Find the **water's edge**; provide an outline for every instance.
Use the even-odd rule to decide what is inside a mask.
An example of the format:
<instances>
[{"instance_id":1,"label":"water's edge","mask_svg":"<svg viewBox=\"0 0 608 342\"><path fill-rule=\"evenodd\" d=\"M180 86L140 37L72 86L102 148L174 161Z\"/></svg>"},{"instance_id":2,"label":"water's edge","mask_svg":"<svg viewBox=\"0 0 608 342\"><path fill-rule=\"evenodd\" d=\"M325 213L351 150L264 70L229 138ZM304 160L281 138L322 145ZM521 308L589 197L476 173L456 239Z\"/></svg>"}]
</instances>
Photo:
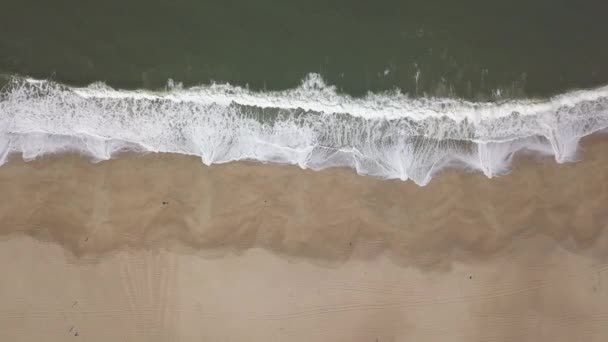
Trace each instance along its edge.
<instances>
[{"instance_id":1,"label":"water's edge","mask_svg":"<svg viewBox=\"0 0 608 342\"><path fill-rule=\"evenodd\" d=\"M292 164L315 170L338 166L354 168L357 173L387 179L408 179L425 186L437 172L449 166L478 170L491 177L508 172L515 153L524 151L553 156L558 163L576 160L580 138L608 128L608 87L570 92L547 99L516 100L501 102L475 102L446 98L410 98L397 92L370 94L361 98L340 94L317 75L311 73L298 88L283 91L257 92L226 84L216 84L185 89L171 82L163 91L135 91L115 90L99 82L83 88L65 86L57 83L12 76L0 92L0 163L4 163L10 154L21 153L26 160L63 151L77 151L96 160L106 160L119 151L168 152L199 156L206 165L240 160Z\"/></svg>"}]
</instances>

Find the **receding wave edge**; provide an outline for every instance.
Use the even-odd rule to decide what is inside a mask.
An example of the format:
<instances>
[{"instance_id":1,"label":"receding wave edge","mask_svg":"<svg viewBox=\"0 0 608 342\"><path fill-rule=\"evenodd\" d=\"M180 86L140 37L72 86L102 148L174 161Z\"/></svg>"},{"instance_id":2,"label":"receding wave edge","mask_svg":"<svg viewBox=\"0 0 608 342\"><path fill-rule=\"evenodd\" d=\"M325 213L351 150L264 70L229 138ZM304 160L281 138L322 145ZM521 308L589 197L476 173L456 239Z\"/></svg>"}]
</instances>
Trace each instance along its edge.
<instances>
[{"instance_id":1,"label":"receding wave edge","mask_svg":"<svg viewBox=\"0 0 608 342\"><path fill-rule=\"evenodd\" d=\"M550 98L496 102L475 102L444 98L411 98L398 92L373 94L358 98L338 93L334 87L326 85L319 75L311 74L295 89L271 92L254 92L245 88L222 84L184 88L171 82L163 91L135 90L115 90L101 83L79 88L48 81L11 76L0 92L0 165L13 153L21 153L26 161L42 155L76 150L96 160L106 160L119 151L171 152L199 156L206 165L241 160L294 164L315 170L338 166L354 168L359 174L389 179L411 180L425 186L438 171L447 167L459 167L478 170L491 177L508 172L514 153L524 151L553 156L558 163L576 160L579 141L583 137L608 127L608 87L570 92Z\"/></svg>"}]
</instances>

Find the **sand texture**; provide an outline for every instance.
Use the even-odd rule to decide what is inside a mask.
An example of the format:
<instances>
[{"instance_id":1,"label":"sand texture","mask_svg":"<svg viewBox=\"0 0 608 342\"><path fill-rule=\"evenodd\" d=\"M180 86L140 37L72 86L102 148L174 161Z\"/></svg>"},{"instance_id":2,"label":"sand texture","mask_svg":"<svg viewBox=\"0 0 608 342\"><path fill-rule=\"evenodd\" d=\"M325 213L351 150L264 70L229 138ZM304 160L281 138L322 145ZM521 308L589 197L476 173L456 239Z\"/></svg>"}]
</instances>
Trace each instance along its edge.
<instances>
[{"instance_id":1,"label":"sand texture","mask_svg":"<svg viewBox=\"0 0 608 342\"><path fill-rule=\"evenodd\" d=\"M26 163L17 157L0 168L0 188L5 197L0 206L0 341L428 341L607 341L608 333L608 139L595 137L585 141L580 162L558 165L552 160L520 158L511 174L489 180L479 173L447 171L422 188L410 182L377 180L339 168L317 172L285 166L238 163L206 167L196 158L169 154L125 155L96 164L75 155L52 156Z\"/></svg>"}]
</instances>

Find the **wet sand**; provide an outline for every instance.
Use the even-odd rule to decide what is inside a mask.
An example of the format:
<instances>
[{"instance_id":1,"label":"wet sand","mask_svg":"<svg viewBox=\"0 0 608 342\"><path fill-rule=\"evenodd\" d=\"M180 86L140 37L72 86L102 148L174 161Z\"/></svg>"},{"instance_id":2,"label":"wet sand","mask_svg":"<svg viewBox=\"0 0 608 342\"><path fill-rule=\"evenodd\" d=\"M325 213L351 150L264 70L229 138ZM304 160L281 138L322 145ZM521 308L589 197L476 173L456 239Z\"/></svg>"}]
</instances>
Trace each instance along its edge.
<instances>
[{"instance_id":1,"label":"wet sand","mask_svg":"<svg viewBox=\"0 0 608 342\"><path fill-rule=\"evenodd\" d=\"M17 158L0 168L0 185L5 199L0 205L0 341L61 341L78 338L88 341L582 341L606 341L608 333L608 138L596 137L585 141L579 163L557 165L552 159L520 158L511 174L489 180L479 173L445 171L424 188L409 182L376 180L340 168L317 172L286 166L235 163L205 168L197 158L167 154L125 155L96 165L77 155L52 156L26 163Z\"/></svg>"}]
</instances>

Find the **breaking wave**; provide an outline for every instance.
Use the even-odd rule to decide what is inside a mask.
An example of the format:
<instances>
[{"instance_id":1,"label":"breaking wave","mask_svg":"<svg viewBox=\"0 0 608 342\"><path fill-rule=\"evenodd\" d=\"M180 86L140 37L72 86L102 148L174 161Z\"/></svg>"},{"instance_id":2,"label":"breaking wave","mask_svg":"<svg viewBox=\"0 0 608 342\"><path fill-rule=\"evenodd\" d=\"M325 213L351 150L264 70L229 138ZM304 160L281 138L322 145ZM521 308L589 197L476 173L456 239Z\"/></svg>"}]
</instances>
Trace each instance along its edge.
<instances>
[{"instance_id":1,"label":"breaking wave","mask_svg":"<svg viewBox=\"0 0 608 342\"><path fill-rule=\"evenodd\" d=\"M474 102L445 98L411 98L398 92L371 94L358 98L338 93L334 87L326 85L319 75L311 74L295 89L271 92L257 92L226 84L215 84L184 89L171 81L166 89L160 91L140 90L116 90L98 82L87 87L71 87L53 82L11 76L0 92L0 165L12 153L22 153L24 159L29 160L42 155L67 151L78 151L96 160L106 160L119 151L168 152L200 156L206 165L241 160L294 164L315 170L338 166L354 168L359 174L389 179L411 180L425 186L436 172L447 167L459 167L478 170L490 177L506 173L516 152L527 151L553 156L559 163L575 160L579 141L582 137L608 127L608 87L571 92L547 99L516 100L500 102Z\"/></svg>"}]
</instances>

